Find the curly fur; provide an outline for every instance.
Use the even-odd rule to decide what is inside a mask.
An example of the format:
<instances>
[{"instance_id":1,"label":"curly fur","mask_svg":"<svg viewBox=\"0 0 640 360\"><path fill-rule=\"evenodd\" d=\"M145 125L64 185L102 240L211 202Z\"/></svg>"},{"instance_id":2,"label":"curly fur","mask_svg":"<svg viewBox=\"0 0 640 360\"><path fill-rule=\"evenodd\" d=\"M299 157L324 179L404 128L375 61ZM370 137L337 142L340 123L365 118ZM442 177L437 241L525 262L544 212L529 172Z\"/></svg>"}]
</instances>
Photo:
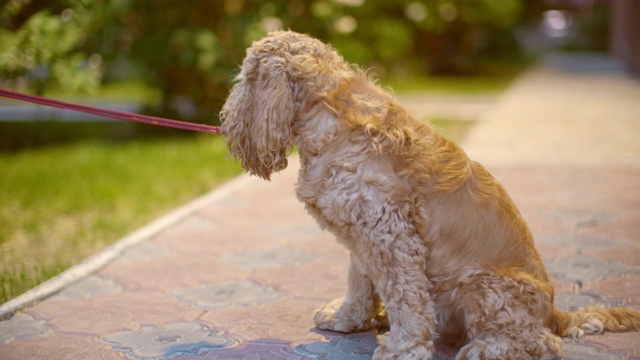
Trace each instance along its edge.
<instances>
[{"instance_id":1,"label":"curly fur","mask_svg":"<svg viewBox=\"0 0 640 360\"><path fill-rule=\"evenodd\" d=\"M351 253L347 294L317 310L314 318L317 328L345 332L361 331L388 324L390 331L387 341L376 350L374 359L433 359L435 341L443 341L461 346L457 359L552 359L561 356L561 336L578 337L585 333L640 329L640 312L630 308L613 309L585 308L573 314L555 308L553 286L534 245L531 233L512 201L498 182L479 164L469 159L459 147L441 136L427 123L417 119L400 105L392 95L375 85L364 72L350 65L331 47L311 37L288 31L272 32L248 49L241 71L221 113L229 150L248 172L266 179L287 165L286 158L294 145L299 149L301 166L296 190L298 197L322 227L332 232Z\"/></svg>"}]
</instances>

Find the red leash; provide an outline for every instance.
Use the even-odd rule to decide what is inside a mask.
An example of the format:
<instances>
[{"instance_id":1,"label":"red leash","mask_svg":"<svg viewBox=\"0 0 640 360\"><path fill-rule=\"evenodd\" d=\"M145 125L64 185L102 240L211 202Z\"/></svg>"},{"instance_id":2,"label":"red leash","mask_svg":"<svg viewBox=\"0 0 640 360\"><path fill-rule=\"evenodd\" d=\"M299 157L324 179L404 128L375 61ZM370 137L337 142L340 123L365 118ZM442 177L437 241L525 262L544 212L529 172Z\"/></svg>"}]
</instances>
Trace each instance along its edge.
<instances>
[{"instance_id":1,"label":"red leash","mask_svg":"<svg viewBox=\"0 0 640 360\"><path fill-rule=\"evenodd\" d=\"M94 107L66 102L47 98L0 89L0 96L57 108L70 110L122 120L180 129L215 134L222 134L221 127L211 125L194 123L131 113Z\"/></svg>"}]
</instances>

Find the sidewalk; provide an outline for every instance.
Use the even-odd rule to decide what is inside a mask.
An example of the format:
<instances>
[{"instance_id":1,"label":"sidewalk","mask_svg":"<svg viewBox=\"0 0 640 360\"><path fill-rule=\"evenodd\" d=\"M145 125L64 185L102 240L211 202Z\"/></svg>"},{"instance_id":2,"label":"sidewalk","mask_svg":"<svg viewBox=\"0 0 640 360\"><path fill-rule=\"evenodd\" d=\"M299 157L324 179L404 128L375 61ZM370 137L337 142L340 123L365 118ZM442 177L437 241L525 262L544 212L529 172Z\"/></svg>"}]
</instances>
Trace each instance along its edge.
<instances>
[{"instance_id":1,"label":"sidewalk","mask_svg":"<svg viewBox=\"0 0 640 360\"><path fill-rule=\"evenodd\" d=\"M313 309L345 293L348 253L327 233L321 231L293 195L298 159L292 158L289 168L268 182L245 175L144 228L37 291L44 293L62 289L0 323L0 359L324 359L347 360L370 359L376 344L385 338L372 332L345 335L316 330L312 322ZM589 304L640 307L640 81L628 78L609 59L555 57L523 75L473 127L463 145L473 159L481 161L505 186L530 226L556 286L557 306L568 309ZM588 336L578 343L565 340L565 359L640 359L640 332ZM456 349L439 348L439 359L452 359ZM0 306L0 314L17 303Z\"/></svg>"}]
</instances>

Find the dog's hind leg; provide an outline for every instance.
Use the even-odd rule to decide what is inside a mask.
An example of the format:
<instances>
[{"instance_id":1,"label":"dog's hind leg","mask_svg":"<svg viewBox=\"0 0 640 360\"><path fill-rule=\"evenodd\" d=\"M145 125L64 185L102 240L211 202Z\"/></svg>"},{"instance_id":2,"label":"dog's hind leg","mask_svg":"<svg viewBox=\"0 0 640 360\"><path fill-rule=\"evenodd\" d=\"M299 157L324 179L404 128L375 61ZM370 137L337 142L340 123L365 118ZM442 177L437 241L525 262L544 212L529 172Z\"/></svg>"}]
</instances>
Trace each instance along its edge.
<instances>
[{"instance_id":1,"label":"dog's hind leg","mask_svg":"<svg viewBox=\"0 0 640 360\"><path fill-rule=\"evenodd\" d=\"M464 315L465 336L468 343L461 348L456 358L457 360L478 359L558 359L562 353L562 341L544 326L544 316L540 316L545 296L531 283L496 274L481 273L461 281L456 291L457 307Z\"/></svg>"},{"instance_id":2,"label":"dog's hind leg","mask_svg":"<svg viewBox=\"0 0 640 360\"><path fill-rule=\"evenodd\" d=\"M529 317L527 320L521 319L515 322L504 325L501 329L489 330L483 329L484 332L479 334L459 350L456 360L489 359L499 360L504 359L543 360L560 359L562 352L562 341L554 335L539 322L527 315L513 311L511 315ZM472 330L477 324L472 324L468 330ZM478 321L491 321L490 319L484 318Z\"/></svg>"},{"instance_id":3,"label":"dog's hind leg","mask_svg":"<svg viewBox=\"0 0 640 360\"><path fill-rule=\"evenodd\" d=\"M382 305L373 288L373 284L369 277L365 275L361 267L354 255L351 256L348 279L348 291L345 297L336 299L316 310L314 317L314 322L319 329L328 330L347 333L368 330L375 326L381 324L373 324L372 321L381 310Z\"/></svg>"}]
</instances>

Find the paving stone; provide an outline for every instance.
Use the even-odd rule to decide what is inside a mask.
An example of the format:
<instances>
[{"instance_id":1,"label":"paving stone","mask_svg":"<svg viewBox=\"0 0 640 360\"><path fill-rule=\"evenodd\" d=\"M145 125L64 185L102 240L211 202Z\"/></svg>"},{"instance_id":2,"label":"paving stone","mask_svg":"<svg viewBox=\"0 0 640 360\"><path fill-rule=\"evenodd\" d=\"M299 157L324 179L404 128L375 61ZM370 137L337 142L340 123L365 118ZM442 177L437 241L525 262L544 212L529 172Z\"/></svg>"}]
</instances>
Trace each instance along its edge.
<instances>
[{"instance_id":1,"label":"paving stone","mask_svg":"<svg viewBox=\"0 0 640 360\"><path fill-rule=\"evenodd\" d=\"M209 235L214 232L220 229L220 224L205 218L195 215L191 215L180 221L171 227L162 232L160 235L176 235L183 236L193 234L205 234Z\"/></svg>"},{"instance_id":2,"label":"paving stone","mask_svg":"<svg viewBox=\"0 0 640 360\"><path fill-rule=\"evenodd\" d=\"M265 227L265 232L279 238L289 240L298 240L302 238L311 237L315 237L322 232L318 225L315 221L309 221L308 223L296 224L288 224L274 225Z\"/></svg>"},{"instance_id":3,"label":"paving stone","mask_svg":"<svg viewBox=\"0 0 640 360\"><path fill-rule=\"evenodd\" d=\"M577 295L581 290L581 289L575 281L569 281L552 277L552 282L554 286L554 292L556 297L563 296Z\"/></svg>"},{"instance_id":4,"label":"paving stone","mask_svg":"<svg viewBox=\"0 0 640 360\"><path fill-rule=\"evenodd\" d=\"M130 331L114 333L103 337L103 341L117 350L124 352L129 359L172 359L182 355L199 355L211 350L233 347L238 345L238 341L222 331L210 329L196 323L172 323L159 328L155 327L144 327L136 331Z\"/></svg>"},{"instance_id":5,"label":"paving stone","mask_svg":"<svg viewBox=\"0 0 640 360\"><path fill-rule=\"evenodd\" d=\"M171 247L177 253L187 255L194 257L209 256L218 256L225 253L242 251L248 249L263 249L286 245L288 241L284 239L265 232L263 227L255 226L247 226L246 222L241 223L226 223L215 231L207 233L197 233L179 234L167 232L159 235L153 239L153 241ZM242 216L241 213L233 216Z\"/></svg>"},{"instance_id":6,"label":"paving stone","mask_svg":"<svg viewBox=\"0 0 640 360\"><path fill-rule=\"evenodd\" d=\"M262 283L268 284L273 287L285 293L302 298L309 298L322 299L328 301L336 297L345 295L347 288L348 261L348 255L344 254L344 256L323 256L320 261L288 267L284 267L264 269L252 275L251 278ZM332 264L332 266L327 266L327 264Z\"/></svg>"},{"instance_id":7,"label":"paving stone","mask_svg":"<svg viewBox=\"0 0 640 360\"><path fill-rule=\"evenodd\" d=\"M337 360L370 360L377 346L379 345L378 338L374 332L367 332L341 337L333 337L327 342L316 342L300 345L295 348L296 353L316 359Z\"/></svg>"},{"instance_id":8,"label":"paving stone","mask_svg":"<svg viewBox=\"0 0 640 360\"><path fill-rule=\"evenodd\" d=\"M199 256L186 253L177 254L166 258L122 264L106 268L100 271L101 276L112 279L129 291L159 291L167 293L183 288L196 287L203 283L210 283L243 279L249 275L250 271L218 259L217 255L207 254L204 249Z\"/></svg>"},{"instance_id":9,"label":"paving stone","mask_svg":"<svg viewBox=\"0 0 640 360\"><path fill-rule=\"evenodd\" d=\"M169 297L162 293L138 292L123 292L118 294L81 299L74 299L51 301L45 301L27 311L33 316L44 320L57 332L82 333L93 336L118 331L135 330L146 324L154 324L161 326L167 323L192 321L202 314L200 310L192 308Z\"/></svg>"},{"instance_id":10,"label":"paving stone","mask_svg":"<svg viewBox=\"0 0 640 360\"><path fill-rule=\"evenodd\" d=\"M590 346L584 344L576 343L572 343L564 342L564 353L563 360L624 360L628 358L626 356L608 353L596 347Z\"/></svg>"},{"instance_id":11,"label":"paving stone","mask_svg":"<svg viewBox=\"0 0 640 360\"><path fill-rule=\"evenodd\" d=\"M634 266L624 265L613 261L577 255L562 258L550 259L545 262L547 270L551 275L562 279L575 281L580 280L586 281L589 280L595 280L619 276L628 273L636 273L640 272L640 268Z\"/></svg>"},{"instance_id":12,"label":"paving stone","mask_svg":"<svg viewBox=\"0 0 640 360\"><path fill-rule=\"evenodd\" d=\"M105 279L99 276L92 275L64 289L59 293L51 297L52 300L76 299L85 298L96 296L116 294L122 291L122 287L109 279Z\"/></svg>"},{"instance_id":13,"label":"paving stone","mask_svg":"<svg viewBox=\"0 0 640 360\"><path fill-rule=\"evenodd\" d=\"M233 307L244 306L251 306L257 304L273 301L283 298L285 295L273 289L248 281L232 281L220 284L204 285L197 288L185 289L178 290L172 293L171 296L181 301L203 310L215 310Z\"/></svg>"},{"instance_id":14,"label":"paving stone","mask_svg":"<svg viewBox=\"0 0 640 360\"><path fill-rule=\"evenodd\" d=\"M21 313L14 316L9 320L0 322L0 344L6 344L21 339L42 336L52 333L52 331L45 321L35 319L28 314Z\"/></svg>"},{"instance_id":15,"label":"paving stone","mask_svg":"<svg viewBox=\"0 0 640 360\"><path fill-rule=\"evenodd\" d=\"M307 252L281 247L262 250L258 250L250 249L243 252L222 255L222 259L229 262L246 269L255 270L259 269L290 265L294 265L315 260L315 256Z\"/></svg>"},{"instance_id":16,"label":"paving stone","mask_svg":"<svg viewBox=\"0 0 640 360\"><path fill-rule=\"evenodd\" d=\"M537 237L536 241L580 249L596 249L616 247L622 246L615 239L596 236L594 235L586 235L571 233L567 234L558 234L547 236Z\"/></svg>"},{"instance_id":17,"label":"paving stone","mask_svg":"<svg viewBox=\"0 0 640 360\"><path fill-rule=\"evenodd\" d=\"M116 261L121 262L135 262L148 260L153 259L160 259L168 256L172 253L170 249L164 246L152 242L147 241L130 248Z\"/></svg>"},{"instance_id":18,"label":"paving stone","mask_svg":"<svg viewBox=\"0 0 640 360\"><path fill-rule=\"evenodd\" d=\"M636 360L640 358L640 337L637 332L614 333L606 332L602 334L585 336L580 343L587 345L594 346L607 351L610 353L620 354L626 358Z\"/></svg>"},{"instance_id":19,"label":"paving stone","mask_svg":"<svg viewBox=\"0 0 640 360\"><path fill-rule=\"evenodd\" d=\"M624 264L640 268L640 244L633 245L625 245L613 248L593 249L587 249L582 253L586 256L589 256L611 260Z\"/></svg>"},{"instance_id":20,"label":"paving stone","mask_svg":"<svg viewBox=\"0 0 640 360\"><path fill-rule=\"evenodd\" d=\"M619 277L603 279L601 280L585 282L583 289L586 292L613 299L621 299L624 305L635 305L640 311L640 274L636 273L632 273L630 274L625 274Z\"/></svg>"},{"instance_id":21,"label":"paving stone","mask_svg":"<svg viewBox=\"0 0 640 360\"><path fill-rule=\"evenodd\" d=\"M572 247L559 245L557 244L544 242L536 240L535 244L536 248L539 252L542 258L546 262L552 259L559 259L564 258L578 254L578 250Z\"/></svg>"},{"instance_id":22,"label":"paving stone","mask_svg":"<svg viewBox=\"0 0 640 360\"><path fill-rule=\"evenodd\" d=\"M53 335L19 340L8 344L0 345L0 359L5 360L38 360L43 359L60 360L64 359L81 360L122 360L126 359L125 355L121 352L111 349L111 347L101 342L100 338L81 334L66 334L56 333Z\"/></svg>"},{"instance_id":23,"label":"paving stone","mask_svg":"<svg viewBox=\"0 0 640 360\"><path fill-rule=\"evenodd\" d=\"M323 305L324 301L295 299L281 299L281 300L249 307L232 308L215 311L209 311L199 319L205 321L213 327L220 328L233 334L244 342L263 340L278 340L293 344L323 340L325 337L314 330L314 325L312 319L314 310Z\"/></svg>"},{"instance_id":24,"label":"paving stone","mask_svg":"<svg viewBox=\"0 0 640 360\"><path fill-rule=\"evenodd\" d=\"M598 295L580 294L573 295L561 295L556 297L554 301L555 306L566 311L575 312L579 308L587 306L595 306L600 305L606 308L610 308L623 305L621 299L605 299Z\"/></svg>"},{"instance_id":25,"label":"paving stone","mask_svg":"<svg viewBox=\"0 0 640 360\"><path fill-rule=\"evenodd\" d=\"M197 360L201 359L214 360L308 360L309 358L295 353L285 341L264 340L247 342L236 348L216 350L205 353L201 356L181 356L174 359L177 360Z\"/></svg>"},{"instance_id":26,"label":"paving stone","mask_svg":"<svg viewBox=\"0 0 640 360\"><path fill-rule=\"evenodd\" d=\"M617 215L599 210L586 209L582 208L565 208L563 209L554 209L546 213L545 215L553 219L559 220L573 224L577 227L596 224L615 220L619 219Z\"/></svg>"},{"instance_id":27,"label":"paving stone","mask_svg":"<svg viewBox=\"0 0 640 360\"><path fill-rule=\"evenodd\" d=\"M220 206L209 207L197 213L198 215L221 224L226 228L238 228L244 231L254 229L269 229L280 222L274 220L278 219L283 224L287 223L310 224L314 224L314 220L311 217L304 209L303 205L297 200L293 194L293 185L285 192L279 193L273 188L283 186L280 181L277 184L272 182L273 187L264 189L264 193L257 192L243 194L243 196L254 196L252 203L246 206L230 207L218 207ZM314 231L319 231L316 227ZM282 196L283 193L288 195Z\"/></svg>"},{"instance_id":28,"label":"paving stone","mask_svg":"<svg viewBox=\"0 0 640 360\"><path fill-rule=\"evenodd\" d=\"M640 220L640 200L634 207L634 210L625 211L625 217L620 217L619 220L602 223L595 227L583 230L585 234L601 237L613 238L618 242L627 245L640 245ZM640 175L638 178L640 184Z\"/></svg>"},{"instance_id":29,"label":"paving stone","mask_svg":"<svg viewBox=\"0 0 640 360\"><path fill-rule=\"evenodd\" d=\"M296 353L303 355L312 359L343 360L367 360L371 358L377 346L385 342L388 333L377 334L372 331L352 334L341 334L322 332L328 335L328 340L307 343L298 345L294 349ZM453 360L457 353L457 349L437 343L434 360Z\"/></svg>"}]
</instances>

